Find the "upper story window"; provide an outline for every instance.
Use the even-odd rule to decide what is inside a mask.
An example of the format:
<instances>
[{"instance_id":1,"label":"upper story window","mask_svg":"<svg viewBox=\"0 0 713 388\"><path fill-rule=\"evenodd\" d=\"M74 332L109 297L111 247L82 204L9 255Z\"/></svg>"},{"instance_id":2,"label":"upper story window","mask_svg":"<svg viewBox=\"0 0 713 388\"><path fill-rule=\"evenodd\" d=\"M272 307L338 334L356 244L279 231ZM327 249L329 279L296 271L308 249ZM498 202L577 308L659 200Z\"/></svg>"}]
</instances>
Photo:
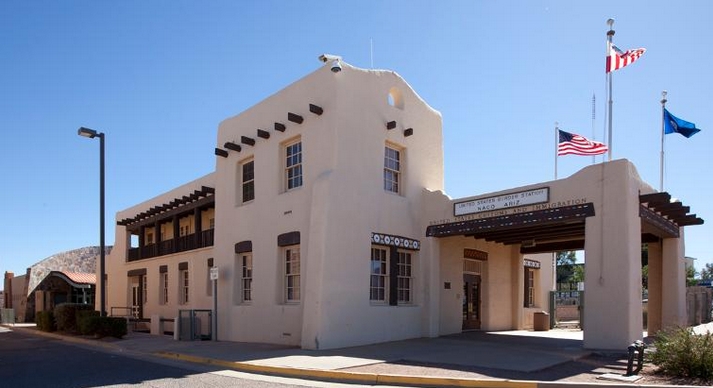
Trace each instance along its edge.
<instances>
[{"instance_id":1,"label":"upper story window","mask_svg":"<svg viewBox=\"0 0 713 388\"><path fill-rule=\"evenodd\" d=\"M385 146L384 165L384 190L390 192L397 193L397 194L401 193L401 173L402 151L394 146L390 145Z\"/></svg>"},{"instance_id":2,"label":"upper story window","mask_svg":"<svg viewBox=\"0 0 713 388\"><path fill-rule=\"evenodd\" d=\"M284 166L285 180L285 187L286 191L296 188L301 187L303 183L302 158L302 144L300 139L297 140L285 145L285 162Z\"/></svg>"},{"instance_id":3,"label":"upper story window","mask_svg":"<svg viewBox=\"0 0 713 388\"><path fill-rule=\"evenodd\" d=\"M255 196L255 185L254 178L255 180L254 169L254 160L251 159L242 163L241 168L242 203L245 203L254 200Z\"/></svg>"}]
</instances>

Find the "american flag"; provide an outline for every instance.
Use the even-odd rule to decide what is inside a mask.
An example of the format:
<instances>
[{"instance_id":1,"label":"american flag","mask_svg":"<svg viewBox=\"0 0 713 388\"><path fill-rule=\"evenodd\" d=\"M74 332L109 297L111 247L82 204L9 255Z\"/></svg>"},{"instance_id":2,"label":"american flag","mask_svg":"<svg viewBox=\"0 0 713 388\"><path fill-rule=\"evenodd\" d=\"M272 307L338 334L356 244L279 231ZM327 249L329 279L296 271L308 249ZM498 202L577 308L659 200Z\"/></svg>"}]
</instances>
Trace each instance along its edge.
<instances>
[{"instance_id":1,"label":"american flag","mask_svg":"<svg viewBox=\"0 0 713 388\"><path fill-rule=\"evenodd\" d=\"M568 155L570 154L575 155L590 156L603 154L607 152L608 148L605 144L591 140L579 135L559 130L558 156L563 155Z\"/></svg>"},{"instance_id":2,"label":"american flag","mask_svg":"<svg viewBox=\"0 0 713 388\"><path fill-rule=\"evenodd\" d=\"M646 50L645 48L641 48L630 50L623 52L618 48L612 44L610 49L609 54L606 59L606 73L622 68L632 63L644 54Z\"/></svg>"}]
</instances>

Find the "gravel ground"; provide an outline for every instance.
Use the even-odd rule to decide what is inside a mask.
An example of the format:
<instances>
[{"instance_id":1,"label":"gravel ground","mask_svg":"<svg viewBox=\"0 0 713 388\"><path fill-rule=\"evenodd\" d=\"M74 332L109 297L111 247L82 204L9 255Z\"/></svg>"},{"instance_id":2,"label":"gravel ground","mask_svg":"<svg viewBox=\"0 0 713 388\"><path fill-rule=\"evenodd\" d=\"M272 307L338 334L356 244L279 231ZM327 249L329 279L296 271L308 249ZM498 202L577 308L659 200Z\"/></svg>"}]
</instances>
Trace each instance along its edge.
<instances>
[{"instance_id":1,"label":"gravel ground","mask_svg":"<svg viewBox=\"0 0 713 388\"><path fill-rule=\"evenodd\" d=\"M382 363L345 369L349 371L383 374L414 375L440 377L524 380L549 381L562 381L592 383L622 383L597 378L607 373L619 375L626 375L627 365L627 356L604 354L593 354L589 356L535 372L522 372L498 369L467 367L456 365L420 364L409 362L402 362ZM642 378L632 384L663 385L684 385L711 386L710 383L695 380L666 377L656 373L656 367L645 363L639 374Z\"/></svg>"}]
</instances>

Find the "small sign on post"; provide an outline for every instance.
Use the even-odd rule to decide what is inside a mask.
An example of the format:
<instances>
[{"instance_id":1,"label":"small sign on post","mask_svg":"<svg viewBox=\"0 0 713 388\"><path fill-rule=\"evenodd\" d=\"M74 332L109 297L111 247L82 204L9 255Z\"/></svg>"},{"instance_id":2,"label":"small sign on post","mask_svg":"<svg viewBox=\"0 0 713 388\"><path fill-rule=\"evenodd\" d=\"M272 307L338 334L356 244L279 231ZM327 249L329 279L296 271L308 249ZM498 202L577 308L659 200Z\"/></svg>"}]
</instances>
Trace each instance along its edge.
<instances>
[{"instance_id":1,"label":"small sign on post","mask_svg":"<svg viewBox=\"0 0 713 388\"><path fill-rule=\"evenodd\" d=\"M219 269L216 265L215 267L211 267L210 272L210 280L218 280L219 278Z\"/></svg>"}]
</instances>

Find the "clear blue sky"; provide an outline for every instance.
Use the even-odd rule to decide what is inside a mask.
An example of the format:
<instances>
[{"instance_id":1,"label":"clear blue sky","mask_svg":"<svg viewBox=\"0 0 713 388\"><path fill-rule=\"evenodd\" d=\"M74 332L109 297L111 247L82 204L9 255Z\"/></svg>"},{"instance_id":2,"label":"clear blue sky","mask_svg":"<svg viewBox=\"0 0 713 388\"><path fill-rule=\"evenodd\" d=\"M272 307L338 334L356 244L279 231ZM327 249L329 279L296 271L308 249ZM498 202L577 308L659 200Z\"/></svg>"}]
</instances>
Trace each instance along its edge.
<instances>
[{"instance_id":1,"label":"clear blue sky","mask_svg":"<svg viewBox=\"0 0 713 388\"><path fill-rule=\"evenodd\" d=\"M606 1L588 2L556 1L208 1L5 1L0 2L0 151L2 221L0 225L0 269L22 273L29 266L53 254L98 243L98 142L77 136L77 127L86 126L106 133L107 244L113 244L115 213L213 171L217 125L221 120L237 114L319 67L317 56L325 52L342 55L347 63L366 68L371 66L370 41L373 45L373 67L394 70L406 79L423 98L443 115L446 189L451 198L469 196L553 179L554 169L554 121L563 129L603 141L606 80L604 69L607 18L616 18L614 42L622 49L644 47L648 50L638 62L614 73L614 159L627 158L635 164L642 178L658 189L662 90L668 90L668 109L674 114L704 129L689 140L676 134L667 136L665 189L706 220L706 225L686 228L687 255L697 258L697 269L713 261L713 206L711 202L713 155L713 49L713 4L709 1ZM565 156L559 159L559 177L569 176L592 162L590 157ZM592 132L592 94L596 94L596 136Z\"/></svg>"}]
</instances>

